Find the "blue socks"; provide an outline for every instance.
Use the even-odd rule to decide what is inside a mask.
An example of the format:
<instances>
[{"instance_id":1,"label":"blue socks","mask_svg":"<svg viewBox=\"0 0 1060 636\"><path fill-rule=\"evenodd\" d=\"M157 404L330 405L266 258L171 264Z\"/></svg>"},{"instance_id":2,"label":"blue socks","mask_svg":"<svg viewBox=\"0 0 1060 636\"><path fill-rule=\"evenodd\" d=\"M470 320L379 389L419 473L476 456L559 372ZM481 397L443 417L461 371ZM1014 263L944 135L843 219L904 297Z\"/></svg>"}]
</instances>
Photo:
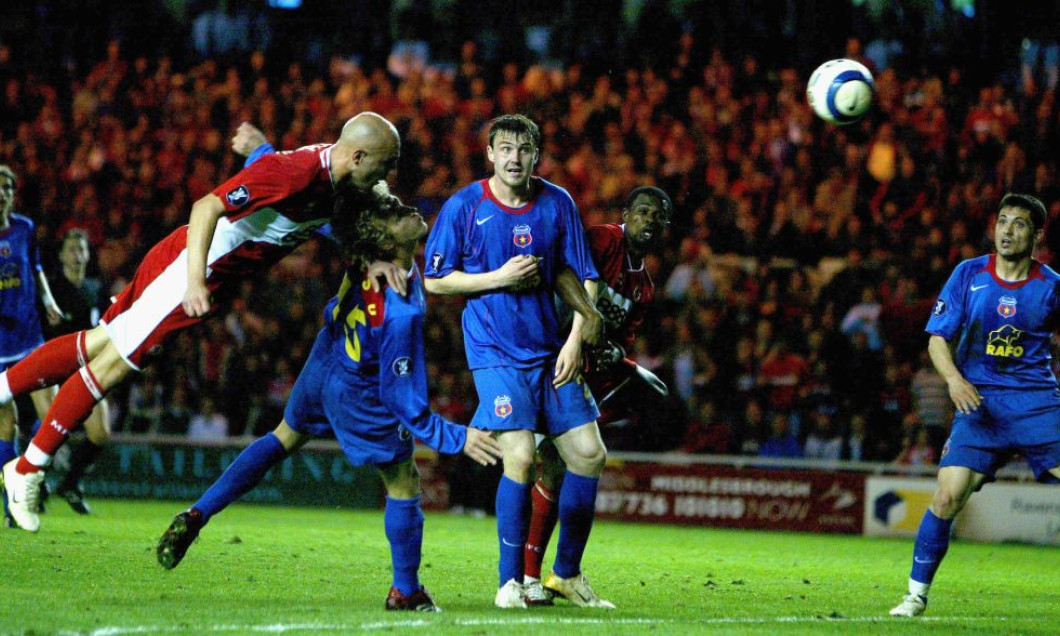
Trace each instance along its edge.
<instances>
[{"instance_id":1,"label":"blue socks","mask_svg":"<svg viewBox=\"0 0 1060 636\"><path fill-rule=\"evenodd\" d=\"M192 507L201 512L204 525L213 516L254 488L263 478L270 468L287 457L287 453L282 444L273 433L269 433L249 445L199 499Z\"/></svg>"},{"instance_id":2,"label":"blue socks","mask_svg":"<svg viewBox=\"0 0 1060 636\"><path fill-rule=\"evenodd\" d=\"M0 439L0 467L17 457L14 440L4 440Z\"/></svg>"},{"instance_id":3,"label":"blue socks","mask_svg":"<svg viewBox=\"0 0 1060 636\"><path fill-rule=\"evenodd\" d=\"M522 584L524 571L524 551L528 533L531 500L529 495L533 484L519 484L506 476L502 476L497 490L496 503L497 528L500 552L499 569L501 587L511 578Z\"/></svg>"},{"instance_id":4,"label":"blue socks","mask_svg":"<svg viewBox=\"0 0 1060 636\"><path fill-rule=\"evenodd\" d=\"M948 549L950 538L950 532L953 521L941 519L928 508L919 527L915 542L913 563L910 579L921 584L930 585Z\"/></svg>"},{"instance_id":5,"label":"blue socks","mask_svg":"<svg viewBox=\"0 0 1060 636\"><path fill-rule=\"evenodd\" d=\"M559 499L559 515L560 531L556 557L553 569L556 574L562 578L569 578L581 573L581 561L591 530L595 513L595 505L599 482L599 478L586 477L567 471L563 483Z\"/></svg>"},{"instance_id":6,"label":"blue socks","mask_svg":"<svg viewBox=\"0 0 1060 636\"><path fill-rule=\"evenodd\" d=\"M393 584L402 594L409 596L417 592L420 588L418 573L421 561L424 518L420 504L420 496L410 499L396 499L387 497L384 519L385 532L390 545L393 574Z\"/></svg>"}]
</instances>

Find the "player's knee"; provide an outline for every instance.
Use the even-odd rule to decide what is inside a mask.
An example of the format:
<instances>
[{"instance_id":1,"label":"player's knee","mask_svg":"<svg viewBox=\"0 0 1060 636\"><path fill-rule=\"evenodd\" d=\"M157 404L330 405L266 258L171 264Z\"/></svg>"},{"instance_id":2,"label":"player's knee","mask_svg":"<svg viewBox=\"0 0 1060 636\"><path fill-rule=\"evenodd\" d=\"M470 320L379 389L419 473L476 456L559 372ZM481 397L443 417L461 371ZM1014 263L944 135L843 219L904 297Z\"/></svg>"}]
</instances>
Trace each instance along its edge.
<instances>
[{"instance_id":1,"label":"player's knee","mask_svg":"<svg viewBox=\"0 0 1060 636\"><path fill-rule=\"evenodd\" d=\"M0 405L0 440L10 441L14 438L14 434L17 421L17 412L13 402L4 405Z\"/></svg>"},{"instance_id":2,"label":"player's knee","mask_svg":"<svg viewBox=\"0 0 1060 636\"><path fill-rule=\"evenodd\" d=\"M601 443L580 445L571 452L566 459L566 468L575 473L586 476L596 476L601 473L606 462L607 451L605 446Z\"/></svg>"},{"instance_id":3,"label":"player's knee","mask_svg":"<svg viewBox=\"0 0 1060 636\"><path fill-rule=\"evenodd\" d=\"M527 483L534 467L534 456L533 449L529 450L518 448L516 449L505 449L503 460L505 474L510 478L521 483Z\"/></svg>"},{"instance_id":4,"label":"player's knee","mask_svg":"<svg viewBox=\"0 0 1060 636\"><path fill-rule=\"evenodd\" d=\"M410 460L399 464L379 469L388 497L395 499L411 499L421 494L421 488L419 474L414 462Z\"/></svg>"},{"instance_id":5,"label":"player's knee","mask_svg":"<svg viewBox=\"0 0 1060 636\"><path fill-rule=\"evenodd\" d=\"M931 505L932 512L938 517L942 519L953 519L960 511L964 503L964 499L960 493L955 493L945 488L940 488L934 495Z\"/></svg>"}]
</instances>

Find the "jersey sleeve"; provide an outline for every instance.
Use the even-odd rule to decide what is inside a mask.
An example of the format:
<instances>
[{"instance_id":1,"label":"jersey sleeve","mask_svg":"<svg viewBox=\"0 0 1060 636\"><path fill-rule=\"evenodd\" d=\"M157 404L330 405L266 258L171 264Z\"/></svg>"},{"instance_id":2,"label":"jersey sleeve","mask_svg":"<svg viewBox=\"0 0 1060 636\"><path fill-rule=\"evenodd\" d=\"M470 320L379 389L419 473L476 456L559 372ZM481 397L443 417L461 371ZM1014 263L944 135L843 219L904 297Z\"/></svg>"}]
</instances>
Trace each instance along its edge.
<instances>
[{"instance_id":1,"label":"jersey sleeve","mask_svg":"<svg viewBox=\"0 0 1060 636\"><path fill-rule=\"evenodd\" d=\"M462 450L466 441L467 429L443 418L429 409L427 377L423 343L422 314L411 312L388 311L379 330L379 376L382 401L413 435L438 452L445 454L457 454Z\"/></svg>"},{"instance_id":2,"label":"jersey sleeve","mask_svg":"<svg viewBox=\"0 0 1060 636\"><path fill-rule=\"evenodd\" d=\"M268 142L264 142L248 155L244 163L244 168L248 167L263 156L270 154L274 154L276 151L274 147Z\"/></svg>"},{"instance_id":3,"label":"jersey sleeve","mask_svg":"<svg viewBox=\"0 0 1060 636\"><path fill-rule=\"evenodd\" d=\"M278 202L307 187L314 175L314 170L307 170L305 165L290 155L272 152L261 156L251 164L213 190L213 194L219 197L223 203L226 216L239 215Z\"/></svg>"},{"instance_id":4,"label":"jersey sleeve","mask_svg":"<svg viewBox=\"0 0 1060 636\"><path fill-rule=\"evenodd\" d=\"M582 281L599 279L599 275L594 265L584 230L577 207L567 193L565 204L561 206L562 211L561 216L564 225L562 250L565 262Z\"/></svg>"},{"instance_id":5,"label":"jersey sleeve","mask_svg":"<svg viewBox=\"0 0 1060 636\"><path fill-rule=\"evenodd\" d=\"M38 273L43 272L43 267L41 259L35 224L29 220L29 229L27 234L28 246L28 257L30 267L34 273Z\"/></svg>"},{"instance_id":6,"label":"jersey sleeve","mask_svg":"<svg viewBox=\"0 0 1060 636\"><path fill-rule=\"evenodd\" d=\"M967 289L965 282L965 273L966 267L962 264L957 267L945 284L937 299L925 329L927 333L940 336L947 340L951 340L961 330L965 317L965 296Z\"/></svg>"},{"instance_id":7,"label":"jersey sleeve","mask_svg":"<svg viewBox=\"0 0 1060 636\"><path fill-rule=\"evenodd\" d=\"M462 197L452 196L444 204L429 235L424 252L426 261L423 275L428 278L442 278L455 271L463 271L462 253L464 237L463 216L464 205Z\"/></svg>"}]
</instances>

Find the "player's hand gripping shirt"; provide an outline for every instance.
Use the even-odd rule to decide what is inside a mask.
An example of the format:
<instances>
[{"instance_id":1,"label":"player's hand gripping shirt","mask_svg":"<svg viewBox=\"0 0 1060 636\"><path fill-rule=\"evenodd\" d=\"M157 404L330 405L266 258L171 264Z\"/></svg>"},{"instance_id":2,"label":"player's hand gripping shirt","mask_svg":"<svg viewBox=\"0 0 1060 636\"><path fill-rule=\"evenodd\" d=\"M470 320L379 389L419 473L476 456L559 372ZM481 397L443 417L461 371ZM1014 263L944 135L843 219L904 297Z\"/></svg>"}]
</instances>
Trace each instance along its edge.
<instances>
[{"instance_id":1,"label":"player's hand gripping shirt","mask_svg":"<svg viewBox=\"0 0 1060 636\"><path fill-rule=\"evenodd\" d=\"M345 379L361 389L358 393L365 397L357 407L360 429L378 430L382 437L401 424L413 435L440 453L457 454L464 448L467 430L430 411L423 334L423 322L426 309L424 288L417 269L412 266L406 298L388 287L378 292L372 290L370 281L360 274L353 279L348 271L337 295L325 307L325 331L330 337L331 355L339 359L348 373Z\"/></svg>"},{"instance_id":2,"label":"player's hand gripping shirt","mask_svg":"<svg viewBox=\"0 0 1060 636\"><path fill-rule=\"evenodd\" d=\"M0 232L0 364L19 360L43 342L37 304L38 300L37 275L42 270L36 238L35 224L27 217L11 213L8 227Z\"/></svg>"},{"instance_id":3,"label":"player's hand gripping shirt","mask_svg":"<svg viewBox=\"0 0 1060 636\"><path fill-rule=\"evenodd\" d=\"M1060 317L1060 275L1046 265L1033 261L1027 280L1007 283L996 276L995 255L985 255L959 264L943 288L925 330L949 341L958 336L955 363L967 380L978 388L1026 389L1056 387L1056 379L1051 368L1050 340Z\"/></svg>"},{"instance_id":4,"label":"player's hand gripping shirt","mask_svg":"<svg viewBox=\"0 0 1060 636\"><path fill-rule=\"evenodd\" d=\"M530 182L534 194L530 202L516 210L496 200L485 179L457 191L444 205L428 239L425 252L427 260L425 275L431 278L442 278L455 271L476 274L497 270L517 254L538 257L542 282L536 288L524 291L501 290L468 296L463 316L463 331L469 367L475 369L503 366L529 369L555 356L561 345L553 294L555 277L564 266L569 266L581 280L598 278L585 239L584 231L576 206L567 191L537 176Z\"/></svg>"}]
</instances>

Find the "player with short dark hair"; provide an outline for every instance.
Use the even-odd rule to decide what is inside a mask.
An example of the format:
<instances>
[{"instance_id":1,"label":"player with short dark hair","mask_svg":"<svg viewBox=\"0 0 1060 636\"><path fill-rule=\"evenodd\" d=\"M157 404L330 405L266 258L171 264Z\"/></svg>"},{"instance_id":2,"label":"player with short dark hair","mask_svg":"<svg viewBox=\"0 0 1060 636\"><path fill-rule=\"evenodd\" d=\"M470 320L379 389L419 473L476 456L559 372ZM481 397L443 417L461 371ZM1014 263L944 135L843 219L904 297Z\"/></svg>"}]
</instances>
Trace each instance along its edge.
<instances>
[{"instance_id":1,"label":"player with short dark hair","mask_svg":"<svg viewBox=\"0 0 1060 636\"><path fill-rule=\"evenodd\" d=\"M52 292L58 304L64 311L64 319L55 326L44 325L44 333L48 340L97 326L109 300L101 281L86 275L91 254L88 234L83 230L74 227L63 235L58 256L59 274L52 277ZM65 500L76 513L84 515L92 513L80 485L82 478L98 458L110 438L109 412L106 400L101 400L84 423L85 437L72 445L67 469L56 488L55 495Z\"/></svg>"},{"instance_id":2,"label":"player with short dark hair","mask_svg":"<svg viewBox=\"0 0 1060 636\"><path fill-rule=\"evenodd\" d=\"M157 550L158 562L168 569L176 567L209 519L256 486L269 470L314 437L333 433L352 465L376 465L387 492L384 524L391 551L394 580L384 606L389 610L437 611L437 605L418 579L424 520L420 504L420 481L413 458L413 435L442 454L462 452L482 464L493 464L500 456L500 445L486 432L454 424L429 411L423 332L425 293L413 259L417 245L427 233L427 224L414 208L402 206L385 215L364 215L350 230L344 247L352 262L336 295L324 310L325 324L293 389L283 419L275 431L252 443L190 509L177 515L160 540ZM407 298L388 287L374 292L367 260L391 259L397 267L409 269Z\"/></svg>"},{"instance_id":3,"label":"player with short dark hair","mask_svg":"<svg viewBox=\"0 0 1060 636\"><path fill-rule=\"evenodd\" d=\"M330 220L336 232L353 223L366 210L395 205L382 180L395 168L400 152L400 138L394 124L374 113L364 112L347 121L336 143L314 145L265 157L232 177L193 205L189 222L150 249L129 285L115 300L97 327L51 340L0 376L0 404L9 403L14 397L65 380L39 430L23 456L4 465L2 475L10 512L20 527L34 533L39 527L37 490L56 451L91 412L92 408L127 376L149 364L173 334L220 312L245 277L262 272L289 253ZM403 288L404 283L391 264L382 270L392 285Z\"/></svg>"},{"instance_id":4,"label":"player with short dark hair","mask_svg":"<svg viewBox=\"0 0 1060 636\"><path fill-rule=\"evenodd\" d=\"M594 518L596 494L606 454L596 421L599 412L591 393L580 376L582 339L595 343L602 319L592 303L597 277L577 208L567 191L532 174L540 153L540 131L535 123L522 115L505 115L492 121L486 151L494 173L459 190L443 206L427 242L425 284L428 292L466 296L463 325L466 354L480 401L471 425L495 432L504 451L504 469L496 497L500 581L494 603L501 608L527 607L523 582L523 552L526 540L536 431L552 437L568 471L558 506L561 529L556 562L549 581L564 596L579 606L614 608L595 593L581 571L581 561ZM558 290L577 312L570 337L561 339L553 292ZM565 267L573 272L574 290L559 281Z\"/></svg>"},{"instance_id":5,"label":"player with short dark hair","mask_svg":"<svg viewBox=\"0 0 1060 636\"><path fill-rule=\"evenodd\" d=\"M59 323L62 313L52 294L40 260L35 223L29 218L14 212L17 187L17 175L9 166L0 164L0 372L22 360L44 342L38 308L38 301L43 303L48 323ZM0 400L0 465L7 463L16 457L15 444L17 413L14 402ZM41 410L39 396L34 394L34 404ZM5 502L4 524L11 523L8 519Z\"/></svg>"},{"instance_id":6,"label":"player with short dark hair","mask_svg":"<svg viewBox=\"0 0 1060 636\"><path fill-rule=\"evenodd\" d=\"M1039 482L1060 483L1060 393L1051 365L1051 339L1060 322L1060 274L1031 257L1043 233L1047 210L1035 196L1009 193L1002 199L994 228L995 253L960 262L942 289L925 330L930 334L928 352L936 369L945 380L956 411L949 440L945 443L939 464L938 487L920 525L915 544L908 593L900 604L890 611L891 616L915 617L925 611L933 578L948 549L952 522L971 496L990 480L1015 452L1024 455Z\"/></svg>"},{"instance_id":7,"label":"player with short dark hair","mask_svg":"<svg viewBox=\"0 0 1060 636\"><path fill-rule=\"evenodd\" d=\"M669 389L658 377L625 356L635 341L637 330L643 322L654 297L654 285L645 266L644 257L659 247L672 215L672 201L664 191L652 186L640 186L629 192L621 216L624 223L593 226L586 231L594 264L600 277L595 305L604 317L605 336L601 346L592 349L588 356L589 368L585 375L594 396L598 399L601 412L599 423L606 423L625 413L633 399L648 404L651 396L666 397ZM541 581L542 560L558 520L556 501L563 479L563 464L551 440L544 439L538 447L541 463L540 474L531 493L532 508L524 559L525 563L524 584L528 603L532 605L552 605L552 597Z\"/></svg>"}]
</instances>

